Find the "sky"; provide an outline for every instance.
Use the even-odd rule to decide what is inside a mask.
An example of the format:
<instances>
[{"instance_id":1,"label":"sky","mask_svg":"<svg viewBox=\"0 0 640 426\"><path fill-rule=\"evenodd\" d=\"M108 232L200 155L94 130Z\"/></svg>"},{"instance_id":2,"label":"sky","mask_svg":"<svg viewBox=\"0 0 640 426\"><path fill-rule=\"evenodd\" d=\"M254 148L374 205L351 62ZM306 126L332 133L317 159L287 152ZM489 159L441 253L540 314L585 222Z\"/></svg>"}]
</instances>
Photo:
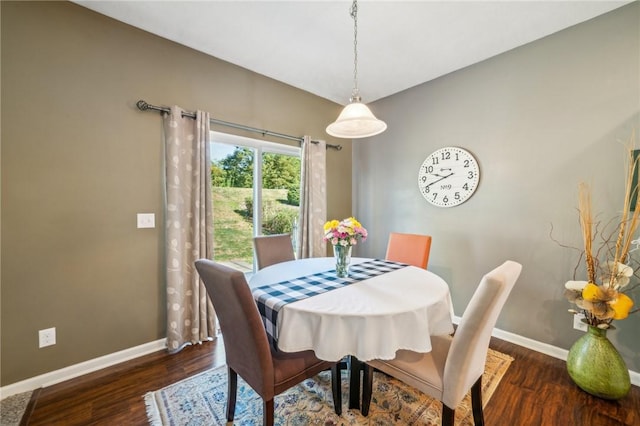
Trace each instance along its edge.
<instances>
[{"instance_id":1,"label":"sky","mask_svg":"<svg viewBox=\"0 0 640 426\"><path fill-rule=\"evenodd\" d=\"M225 144L212 142L211 145L211 149L210 153L211 161L218 161L225 158L230 154L234 152L237 146Z\"/></svg>"}]
</instances>

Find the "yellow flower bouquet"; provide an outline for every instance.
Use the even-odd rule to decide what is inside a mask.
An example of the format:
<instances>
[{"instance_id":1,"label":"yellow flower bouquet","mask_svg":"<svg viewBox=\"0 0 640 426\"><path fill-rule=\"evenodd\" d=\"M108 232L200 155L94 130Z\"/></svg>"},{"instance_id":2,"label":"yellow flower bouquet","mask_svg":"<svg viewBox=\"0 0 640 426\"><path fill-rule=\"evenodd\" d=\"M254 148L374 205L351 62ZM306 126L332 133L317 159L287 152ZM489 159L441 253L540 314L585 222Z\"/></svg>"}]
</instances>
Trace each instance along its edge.
<instances>
[{"instance_id":1,"label":"yellow flower bouquet","mask_svg":"<svg viewBox=\"0 0 640 426\"><path fill-rule=\"evenodd\" d=\"M327 221L324 225L324 241L329 242L333 245L350 246L356 245L358 241L365 241L367 237L367 230L359 223L355 217L349 217L341 221L335 220Z\"/></svg>"},{"instance_id":2,"label":"yellow flower bouquet","mask_svg":"<svg viewBox=\"0 0 640 426\"><path fill-rule=\"evenodd\" d=\"M351 252L352 246L356 245L359 241L365 241L368 234L366 230L355 217L349 217L341 221L335 220L327 221L324 225L324 235L323 240L332 244L336 263L336 275L341 278L349 276L349 267L351 260Z\"/></svg>"}]
</instances>

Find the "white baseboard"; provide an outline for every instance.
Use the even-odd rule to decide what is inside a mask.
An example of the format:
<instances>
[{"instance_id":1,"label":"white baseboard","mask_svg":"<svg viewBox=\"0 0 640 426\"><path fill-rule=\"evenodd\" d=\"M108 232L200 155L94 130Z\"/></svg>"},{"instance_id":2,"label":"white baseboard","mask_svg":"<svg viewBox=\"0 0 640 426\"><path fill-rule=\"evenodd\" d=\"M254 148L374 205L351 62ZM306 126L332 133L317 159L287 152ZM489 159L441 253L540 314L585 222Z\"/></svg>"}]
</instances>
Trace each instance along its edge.
<instances>
[{"instance_id":1,"label":"white baseboard","mask_svg":"<svg viewBox=\"0 0 640 426\"><path fill-rule=\"evenodd\" d=\"M568 350L563 349L515 334L495 328L494 329L492 335L498 338L541 353L566 361L568 354ZM631 384L635 386L640 386L640 373L630 370L629 371ZM454 316L453 320L454 324L458 324L462 317Z\"/></svg>"},{"instance_id":2,"label":"white baseboard","mask_svg":"<svg viewBox=\"0 0 640 426\"><path fill-rule=\"evenodd\" d=\"M5 386L0 387L0 399L16 394L55 384L105 368L126 361L161 350L166 349L166 339L161 339L156 341L144 344L73 365Z\"/></svg>"},{"instance_id":3,"label":"white baseboard","mask_svg":"<svg viewBox=\"0 0 640 426\"><path fill-rule=\"evenodd\" d=\"M0 399L16 394L55 384L86 374L157 351L166 349L166 338L155 341L107 355L57 370L9 385L0 388ZM508 342L566 361L568 351L557 347L495 328L492 335ZM631 383L636 386L640 386L640 373L629 370ZM460 317L454 316L453 322L459 325Z\"/></svg>"}]
</instances>

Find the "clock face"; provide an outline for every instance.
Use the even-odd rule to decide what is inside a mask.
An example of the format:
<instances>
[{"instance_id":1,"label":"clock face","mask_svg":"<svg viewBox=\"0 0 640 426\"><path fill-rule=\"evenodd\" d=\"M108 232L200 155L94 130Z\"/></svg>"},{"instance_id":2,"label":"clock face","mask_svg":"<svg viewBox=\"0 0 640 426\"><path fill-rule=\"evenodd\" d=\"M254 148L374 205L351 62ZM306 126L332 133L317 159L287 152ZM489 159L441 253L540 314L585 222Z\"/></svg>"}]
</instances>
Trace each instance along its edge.
<instances>
[{"instance_id":1,"label":"clock face","mask_svg":"<svg viewBox=\"0 0 640 426\"><path fill-rule=\"evenodd\" d=\"M465 150L457 147L444 147L430 154L421 165L418 176L418 186L423 197L431 204L441 207L451 207L459 205L471 197L478 185L480 176L479 166L472 154Z\"/></svg>"}]
</instances>

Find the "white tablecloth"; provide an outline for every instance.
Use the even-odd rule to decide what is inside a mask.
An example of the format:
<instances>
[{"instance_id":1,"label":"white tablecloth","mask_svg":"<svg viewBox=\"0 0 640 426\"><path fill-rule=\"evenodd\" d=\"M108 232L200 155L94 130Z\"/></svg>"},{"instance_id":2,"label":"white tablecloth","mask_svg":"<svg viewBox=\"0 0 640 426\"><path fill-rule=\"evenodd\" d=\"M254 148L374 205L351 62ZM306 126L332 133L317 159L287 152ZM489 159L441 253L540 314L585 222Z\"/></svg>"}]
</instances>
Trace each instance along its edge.
<instances>
[{"instance_id":1,"label":"white tablecloth","mask_svg":"<svg viewBox=\"0 0 640 426\"><path fill-rule=\"evenodd\" d=\"M318 358L330 361L337 361L348 355L353 355L363 361L374 359L393 359L398 348L428 353L431 349L430 336L453 333L451 302L448 285L441 278L429 271L412 266L407 267L315 296L285 305L278 315L278 349L288 352L312 349ZM333 258L310 258L280 263L260 270L250 279L250 286L254 288L332 269L335 265ZM363 258L352 258L352 264L368 260Z\"/></svg>"}]
</instances>

